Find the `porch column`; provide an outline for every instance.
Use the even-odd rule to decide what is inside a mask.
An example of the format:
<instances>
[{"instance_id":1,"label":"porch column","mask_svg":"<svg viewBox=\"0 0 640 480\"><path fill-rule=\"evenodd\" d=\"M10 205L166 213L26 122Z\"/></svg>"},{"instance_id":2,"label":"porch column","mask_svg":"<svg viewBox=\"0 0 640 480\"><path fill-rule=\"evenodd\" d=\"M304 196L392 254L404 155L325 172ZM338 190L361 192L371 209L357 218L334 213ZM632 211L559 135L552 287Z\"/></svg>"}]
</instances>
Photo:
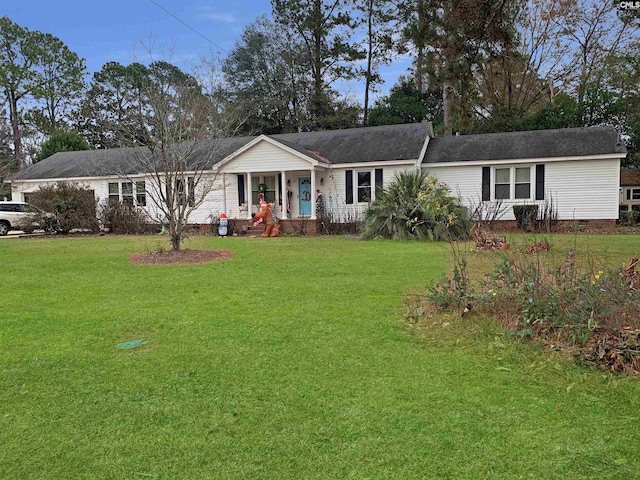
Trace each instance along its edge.
<instances>
[{"instance_id":1,"label":"porch column","mask_svg":"<svg viewBox=\"0 0 640 480\"><path fill-rule=\"evenodd\" d=\"M311 215L310 219L315 221L316 217L316 174L315 169L312 169L311 172Z\"/></svg>"},{"instance_id":2,"label":"porch column","mask_svg":"<svg viewBox=\"0 0 640 480\"><path fill-rule=\"evenodd\" d=\"M227 212L227 201L226 180L226 175L224 172L222 175L223 201L223 207L222 212L228 215L229 216L231 216L229 212Z\"/></svg>"},{"instance_id":3,"label":"porch column","mask_svg":"<svg viewBox=\"0 0 640 480\"><path fill-rule=\"evenodd\" d=\"M287 219L288 201L288 197L287 193L288 193L286 185L286 172L281 170L281 184L280 189L282 201L282 210L281 214L282 218Z\"/></svg>"},{"instance_id":4,"label":"porch column","mask_svg":"<svg viewBox=\"0 0 640 480\"><path fill-rule=\"evenodd\" d=\"M247 211L248 217L247 217L250 221L253 217L252 216L252 211L253 207L252 202L252 176L251 172L246 172L247 178L247 191L248 189L247 201L248 213Z\"/></svg>"}]
</instances>

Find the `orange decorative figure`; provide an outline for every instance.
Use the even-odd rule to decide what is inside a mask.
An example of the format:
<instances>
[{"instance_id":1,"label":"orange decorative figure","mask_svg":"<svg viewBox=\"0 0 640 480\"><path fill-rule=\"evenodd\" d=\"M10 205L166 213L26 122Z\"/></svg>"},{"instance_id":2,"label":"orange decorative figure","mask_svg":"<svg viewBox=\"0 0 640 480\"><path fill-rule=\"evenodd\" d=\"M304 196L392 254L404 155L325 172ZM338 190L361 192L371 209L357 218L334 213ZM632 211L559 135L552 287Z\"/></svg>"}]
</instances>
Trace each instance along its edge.
<instances>
[{"instance_id":1,"label":"orange decorative figure","mask_svg":"<svg viewBox=\"0 0 640 480\"><path fill-rule=\"evenodd\" d=\"M263 201L260 204L260 211L253 215L253 225L257 226L260 224L264 224L264 230L261 236L264 237L275 237L280 235L279 225L275 222L273 216L271 212L271 205Z\"/></svg>"}]
</instances>

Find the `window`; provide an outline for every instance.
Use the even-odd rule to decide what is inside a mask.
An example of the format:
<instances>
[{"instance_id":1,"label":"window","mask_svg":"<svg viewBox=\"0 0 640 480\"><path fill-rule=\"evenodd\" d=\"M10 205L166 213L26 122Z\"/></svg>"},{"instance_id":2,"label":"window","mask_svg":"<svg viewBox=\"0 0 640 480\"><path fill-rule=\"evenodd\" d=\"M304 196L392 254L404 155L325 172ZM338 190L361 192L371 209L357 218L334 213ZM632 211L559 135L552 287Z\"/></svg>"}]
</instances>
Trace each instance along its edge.
<instances>
[{"instance_id":1,"label":"window","mask_svg":"<svg viewBox=\"0 0 640 480\"><path fill-rule=\"evenodd\" d=\"M532 167L527 166L525 167L500 167L494 169L494 174L493 195L495 200L508 200L513 199L528 200L532 199L532 186L533 182ZM488 170L483 169L483 199L488 199L487 193L484 189L488 186L485 181L489 179ZM543 172L538 180L543 181ZM540 185L540 189L543 190L543 185Z\"/></svg>"},{"instance_id":2,"label":"window","mask_svg":"<svg viewBox=\"0 0 640 480\"><path fill-rule=\"evenodd\" d=\"M186 201L185 188L184 182L182 179L178 178L175 182L175 188L176 196L179 205L184 205Z\"/></svg>"},{"instance_id":3,"label":"window","mask_svg":"<svg viewBox=\"0 0 640 480\"><path fill-rule=\"evenodd\" d=\"M128 203L133 204L134 200L133 191L133 183L131 182L124 182L121 184L122 192L122 201Z\"/></svg>"},{"instance_id":4,"label":"window","mask_svg":"<svg viewBox=\"0 0 640 480\"><path fill-rule=\"evenodd\" d=\"M362 203L366 202L370 202L372 200L371 193L371 188L372 184L371 179L371 171L358 171L357 174L357 201Z\"/></svg>"},{"instance_id":5,"label":"window","mask_svg":"<svg viewBox=\"0 0 640 480\"><path fill-rule=\"evenodd\" d=\"M138 181L136 182L112 182L108 183L108 201L125 202L139 206L146 206L146 198L145 181Z\"/></svg>"},{"instance_id":6,"label":"window","mask_svg":"<svg viewBox=\"0 0 640 480\"><path fill-rule=\"evenodd\" d=\"M0 211L11 212L18 212L20 211L19 206L18 204L12 203L0 203Z\"/></svg>"},{"instance_id":7,"label":"window","mask_svg":"<svg viewBox=\"0 0 640 480\"><path fill-rule=\"evenodd\" d=\"M495 191L494 195L495 199L510 199L510 168L495 168Z\"/></svg>"},{"instance_id":8,"label":"window","mask_svg":"<svg viewBox=\"0 0 640 480\"><path fill-rule=\"evenodd\" d=\"M531 171L530 167L522 167L524 168L517 167L515 170L515 199L529 199L531 196Z\"/></svg>"},{"instance_id":9,"label":"window","mask_svg":"<svg viewBox=\"0 0 640 480\"><path fill-rule=\"evenodd\" d=\"M146 206L146 190L145 181L139 181L137 182L136 183L136 202L138 206Z\"/></svg>"},{"instance_id":10,"label":"window","mask_svg":"<svg viewBox=\"0 0 640 480\"><path fill-rule=\"evenodd\" d=\"M258 190L262 188L261 184L260 177L256 176L252 176L251 179L252 190L251 195L252 203L254 206L259 204L258 193L263 193Z\"/></svg>"},{"instance_id":11,"label":"window","mask_svg":"<svg viewBox=\"0 0 640 480\"><path fill-rule=\"evenodd\" d=\"M264 179L264 183L266 186L266 190L264 194L265 201L269 203L275 203L276 193L276 176L265 176Z\"/></svg>"},{"instance_id":12,"label":"window","mask_svg":"<svg viewBox=\"0 0 640 480\"><path fill-rule=\"evenodd\" d=\"M640 200L640 188L634 188L632 189L631 190L631 200Z\"/></svg>"},{"instance_id":13,"label":"window","mask_svg":"<svg viewBox=\"0 0 640 480\"><path fill-rule=\"evenodd\" d=\"M109 183L108 186L108 197L109 201L120 201L119 183Z\"/></svg>"},{"instance_id":14,"label":"window","mask_svg":"<svg viewBox=\"0 0 640 480\"><path fill-rule=\"evenodd\" d=\"M262 193L264 201L271 203L275 203L276 197L276 176L256 176L252 178L252 202L254 206L259 204L258 195Z\"/></svg>"}]
</instances>

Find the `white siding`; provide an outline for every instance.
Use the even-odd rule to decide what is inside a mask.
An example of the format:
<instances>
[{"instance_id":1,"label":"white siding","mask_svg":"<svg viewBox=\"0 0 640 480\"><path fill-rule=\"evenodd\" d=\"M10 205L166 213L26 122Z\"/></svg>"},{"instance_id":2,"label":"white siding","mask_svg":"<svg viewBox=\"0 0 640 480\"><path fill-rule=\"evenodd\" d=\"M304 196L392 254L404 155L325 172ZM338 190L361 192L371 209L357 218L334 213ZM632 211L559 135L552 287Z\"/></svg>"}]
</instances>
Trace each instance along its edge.
<instances>
[{"instance_id":1,"label":"white siding","mask_svg":"<svg viewBox=\"0 0 640 480\"><path fill-rule=\"evenodd\" d=\"M620 160L593 160L591 161L584 161L549 163L546 167L546 188L557 201L559 218L564 220L577 219L617 219L619 208L619 182Z\"/></svg>"},{"instance_id":2,"label":"white siding","mask_svg":"<svg viewBox=\"0 0 640 480\"><path fill-rule=\"evenodd\" d=\"M545 198L552 197L561 220L604 219L617 219L619 200L619 175L620 161L616 159L604 160L583 160L545 162ZM222 174L217 174L215 187L208 195L204 202L189 218L190 223L208 223L212 215L217 216L224 212L231 218L246 218L246 214L240 215L237 188L237 173L254 172L277 172L286 171L287 189L291 191L291 218L298 218L298 178L311 176L310 163L263 140L225 166L226 188L222 188ZM354 170L354 199L356 201L357 171L370 170L374 182L374 168L383 168L383 183L386 188L393 180L396 172L414 168L407 165L360 166L340 165L333 168L316 170L316 184L313 189L314 194L319 190L323 197L325 205L337 221L345 221L361 215L369 207L367 203L345 204L346 170ZM481 198L482 165L432 166L423 167L428 172L448 184L452 194L461 198L466 205L478 204ZM102 202L108 198L108 183L124 181L118 177L98 179L68 179L94 190L97 199ZM36 191L40 186L54 184L56 180L45 181L15 181L12 185L12 200L24 200L24 194ZM151 217L157 218L159 214L149 193L146 208ZM502 220L514 219L511 204L523 204L522 200L505 202L508 206ZM146 179L148 192L152 189L154 183ZM281 209L276 205L276 214L283 219ZM535 179L532 177L532 188L535 192Z\"/></svg>"},{"instance_id":3,"label":"white siding","mask_svg":"<svg viewBox=\"0 0 640 480\"><path fill-rule=\"evenodd\" d=\"M552 197L560 220L617 219L619 199L619 176L620 162L617 158L607 160L583 160L548 162L545 165L545 196L547 200ZM477 205L481 197L482 165L472 166L426 166L425 170L439 178L449 186L453 195L459 196L466 205ZM509 206L501 220L514 220L512 205L526 203L521 200L504 201ZM533 202L527 202L544 204L544 201ZM531 186L535 192L535 182Z\"/></svg>"},{"instance_id":4,"label":"white siding","mask_svg":"<svg viewBox=\"0 0 640 480\"><path fill-rule=\"evenodd\" d=\"M222 174L212 177L214 184L200 207L192 212L188 219L190 223L209 223L211 215L219 216L223 211L224 205L222 183ZM120 183L130 180L114 177L101 179L69 179L68 181L93 190L100 207L108 200L108 184L112 182ZM14 181L12 185L12 199L16 201L24 201L24 195L38 190L41 186L54 185L58 181ZM146 177L147 205L143 208L154 222L163 217L154 200L159 198L157 191L158 183ZM202 194L203 189L210 190L206 184L208 180L203 179L197 188L197 195ZM141 180L144 178L133 178L132 181ZM164 183L159 187L164 189ZM237 186L235 197L237 198Z\"/></svg>"},{"instance_id":5,"label":"white siding","mask_svg":"<svg viewBox=\"0 0 640 480\"><path fill-rule=\"evenodd\" d=\"M12 200L17 201L24 201L24 195L35 192L41 187L54 185L60 181L58 180L40 180L36 181L14 181L11 186ZM107 180L95 179L86 180L78 179L67 179L69 180L64 180L93 190L97 199L103 199L107 198L108 194ZM117 180L108 180L112 182Z\"/></svg>"},{"instance_id":6,"label":"white siding","mask_svg":"<svg viewBox=\"0 0 640 480\"><path fill-rule=\"evenodd\" d=\"M436 177L447 185L452 195L460 198L466 206L477 205L481 199L482 177L482 166L478 166L434 167L428 166L422 169L427 173Z\"/></svg>"},{"instance_id":7,"label":"white siding","mask_svg":"<svg viewBox=\"0 0 640 480\"><path fill-rule=\"evenodd\" d=\"M219 217L224 211L224 198L223 179L221 174L210 180L203 179L196 188L196 198L198 198L203 194L203 190L206 190L206 195L204 200L200 206L189 215L188 223L193 224L203 224L210 223L213 217ZM207 183L213 181L212 185Z\"/></svg>"},{"instance_id":8,"label":"white siding","mask_svg":"<svg viewBox=\"0 0 640 480\"><path fill-rule=\"evenodd\" d=\"M354 217L359 218L368 208L368 203L357 203L357 172L362 171L371 171L372 184L375 179L374 172L376 168L383 168L383 186L386 188L393 180L396 173L405 170L410 170L415 167L404 165L393 165L362 167L354 167L347 165L337 168L333 168L331 171L318 174L318 177L324 177L324 185L319 187L325 201L326 207L334 216L337 221L345 221ZM353 170L354 188L354 204L346 204L346 170ZM375 188L372 186L372 194L375 200Z\"/></svg>"},{"instance_id":9,"label":"white siding","mask_svg":"<svg viewBox=\"0 0 640 480\"><path fill-rule=\"evenodd\" d=\"M310 170L312 167L312 163L265 140L259 142L233 159L223 166L222 171L229 173L262 172L277 172L285 170Z\"/></svg>"}]
</instances>

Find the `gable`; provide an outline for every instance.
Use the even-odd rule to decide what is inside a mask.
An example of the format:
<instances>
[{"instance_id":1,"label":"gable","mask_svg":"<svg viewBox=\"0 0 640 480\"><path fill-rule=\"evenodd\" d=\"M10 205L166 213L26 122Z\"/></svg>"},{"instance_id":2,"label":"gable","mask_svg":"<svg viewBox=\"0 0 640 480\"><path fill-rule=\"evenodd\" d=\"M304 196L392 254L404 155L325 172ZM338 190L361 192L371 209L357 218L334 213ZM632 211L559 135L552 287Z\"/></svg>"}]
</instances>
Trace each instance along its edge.
<instances>
[{"instance_id":1,"label":"gable","mask_svg":"<svg viewBox=\"0 0 640 480\"><path fill-rule=\"evenodd\" d=\"M222 167L220 171L227 173L236 173L270 171L297 170L310 170L316 162L312 159L300 153L264 139L260 139L255 143L228 160Z\"/></svg>"}]
</instances>

